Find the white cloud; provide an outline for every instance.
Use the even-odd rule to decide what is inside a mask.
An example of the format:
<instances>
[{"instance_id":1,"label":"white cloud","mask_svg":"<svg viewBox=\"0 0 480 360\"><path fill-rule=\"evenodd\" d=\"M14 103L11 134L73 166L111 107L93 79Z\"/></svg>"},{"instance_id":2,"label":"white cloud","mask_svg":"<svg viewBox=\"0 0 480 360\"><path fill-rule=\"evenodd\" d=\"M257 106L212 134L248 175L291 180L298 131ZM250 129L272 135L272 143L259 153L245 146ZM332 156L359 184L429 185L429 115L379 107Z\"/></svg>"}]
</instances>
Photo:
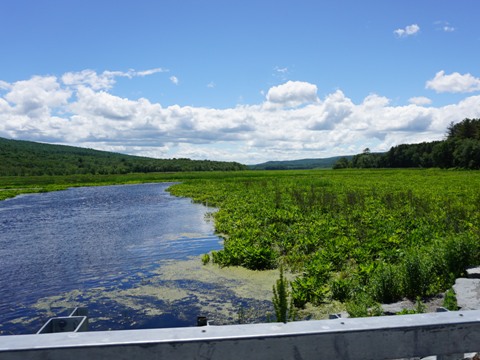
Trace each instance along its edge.
<instances>
[{"instance_id":1,"label":"white cloud","mask_svg":"<svg viewBox=\"0 0 480 360\"><path fill-rule=\"evenodd\" d=\"M436 27L437 25L436 30L438 30L446 32L452 32L456 31L456 28L450 25L450 23L446 21L436 21L435 23Z\"/></svg>"},{"instance_id":2,"label":"white cloud","mask_svg":"<svg viewBox=\"0 0 480 360\"><path fill-rule=\"evenodd\" d=\"M392 145L442 139L449 123L480 116L480 95L468 97L458 103L440 107L430 106L428 98L420 97L410 99L411 104L404 106L393 106L389 99L372 93L356 104L339 89L318 100L316 85L304 82L288 82L268 89L264 103L220 109L173 105L166 107L143 98L133 100L113 95L106 90L84 84L96 84L97 79L104 74L81 73L78 80L71 78L71 86L53 76L37 76L10 84L4 95L0 95L0 136L30 140L54 142L147 156L170 157L188 157L196 159L233 160L245 163L257 163L269 160L320 157L359 153L367 146L373 151L388 150ZM82 80L92 78L90 83Z\"/></svg>"},{"instance_id":3,"label":"white cloud","mask_svg":"<svg viewBox=\"0 0 480 360\"><path fill-rule=\"evenodd\" d=\"M325 100L315 113L312 119L310 129L315 130L324 130L333 129L335 125L342 122L353 113L354 105L350 99L346 98L342 91L338 90L336 92L327 96Z\"/></svg>"},{"instance_id":4,"label":"white cloud","mask_svg":"<svg viewBox=\"0 0 480 360\"><path fill-rule=\"evenodd\" d=\"M8 83L4 81L0 80L0 89L3 90L9 90L11 87L12 86Z\"/></svg>"},{"instance_id":5,"label":"white cloud","mask_svg":"<svg viewBox=\"0 0 480 360\"><path fill-rule=\"evenodd\" d=\"M35 76L28 80L16 82L10 85L9 91L4 97L6 101L11 104L16 113L35 118L43 116L49 116L52 108L57 108L67 104L67 102L71 95L71 91L60 87L56 77L52 76L41 77Z\"/></svg>"},{"instance_id":6,"label":"white cloud","mask_svg":"<svg viewBox=\"0 0 480 360\"><path fill-rule=\"evenodd\" d=\"M83 85L88 86L95 90L105 89L109 89L113 86L115 82L114 77L111 73L105 73L99 75L93 70L88 69L78 72L68 72L62 76L62 80L65 85L74 86Z\"/></svg>"},{"instance_id":7,"label":"white cloud","mask_svg":"<svg viewBox=\"0 0 480 360\"><path fill-rule=\"evenodd\" d=\"M207 88L215 88L216 84L212 81L207 84Z\"/></svg>"},{"instance_id":8,"label":"white cloud","mask_svg":"<svg viewBox=\"0 0 480 360\"><path fill-rule=\"evenodd\" d=\"M426 82L426 88L434 90L438 93L450 92L451 93L464 93L478 91L480 90L480 78L476 78L470 74L462 74L455 72L447 76L443 70L436 73L435 78Z\"/></svg>"},{"instance_id":9,"label":"white cloud","mask_svg":"<svg viewBox=\"0 0 480 360\"><path fill-rule=\"evenodd\" d=\"M387 106L390 102L388 98L374 94L370 94L364 99L361 106L367 109L372 109L379 108Z\"/></svg>"},{"instance_id":10,"label":"white cloud","mask_svg":"<svg viewBox=\"0 0 480 360\"><path fill-rule=\"evenodd\" d=\"M178 85L179 81L177 77L176 76L172 76L169 78L170 80L173 84Z\"/></svg>"},{"instance_id":11,"label":"white cloud","mask_svg":"<svg viewBox=\"0 0 480 360\"><path fill-rule=\"evenodd\" d=\"M125 120L132 118L136 112L137 102L115 96L104 91L96 92L90 88L80 87L77 93L77 101L70 106L69 110L73 113L85 116L99 116L106 119Z\"/></svg>"},{"instance_id":12,"label":"white cloud","mask_svg":"<svg viewBox=\"0 0 480 360\"><path fill-rule=\"evenodd\" d=\"M142 71L138 71L131 69L127 71L105 71L99 75L95 70L88 69L78 72L71 72L65 73L62 77L62 81L65 85L72 86L88 86L95 90L110 89L116 82L116 77L124 77L128 78L139 77L143 77L161 72L167 72L169 71L161 68L151 69Z\"/></svg>"},{"instance_id":13,"label":"white cloud","mask_svg":"<svg viewBox=\"0 0 480 360\"><path fill-rule=\"evenodd\" d=\"M277 66L274 70L278 73L279 73L283 74L288 73L288 69L287 67L283 67L283 68Z\"/></svg>"},{"instance_id":14,"label":"white cloud","mask_svg":"<svg viewBox=\"0 0 480 360\"><path fill-rule=\"evenodd\" d=\"M402 29L403 28L401 28L394 30L394 34L398 37L400 38L414 35L420 31L420 27L416 24L411 24Z\"/></svg>"},{"instance_id":15,"label":"white cloud","mask_svg":"<svg viewBox=\"0 0 480 360\"><path fill-rule=\"evenodd\" d=\"M169 70L161 68L153 68L155 69L151 69L142 71L138 71L134 72L136 75L142 77L155 74L155 73L159 73L168 72Z\"/></svg>"},{"instance_id":16,"label":"white cloud","mask_svg":"<svg viewBox=\"0 0 480 360\"><path fill-rule=\"evenodd\" d=\"M317 86L306 82L296 81L288 81L286 83L270 88L266 96L268 102L288 107L293 107L308 103L316 102L318 100L317 95Z\"/></svg>"},{"instance_id":17,"label":"white cloud","mask_svg":"<svg viewBox=\"0 0 480 360\"><path fill-rule=\"evenodd\" d=\"M420 96L422 97L413 97L409 99L409 101L411 104L420 105L418 106L426 105L430 105L432 102L432 100L426 97Z\"/></svg>"},{"instance_id":18,"label":"white cloud","mask_svg":"<svg viewBox=\"0 0 480 360\"><path fill-rule=\"evenodd\" d=\"M275 66L273 70L274 71L272 75L273 76L281 81L286 82L289 75L289 71L288 67L283 67Z\"/></svg>"}]
</instances>

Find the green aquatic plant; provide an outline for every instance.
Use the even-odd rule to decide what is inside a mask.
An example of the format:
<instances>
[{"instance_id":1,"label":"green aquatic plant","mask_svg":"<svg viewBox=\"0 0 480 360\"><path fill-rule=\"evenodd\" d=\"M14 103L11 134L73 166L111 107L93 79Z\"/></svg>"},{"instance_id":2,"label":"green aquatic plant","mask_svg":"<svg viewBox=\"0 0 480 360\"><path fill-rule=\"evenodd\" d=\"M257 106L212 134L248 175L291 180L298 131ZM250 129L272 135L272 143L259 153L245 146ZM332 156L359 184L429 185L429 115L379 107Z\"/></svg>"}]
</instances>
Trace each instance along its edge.
<instances>
[{"instance_id":1,"label":"green aquatic plant","mask_svg":"<svg viewBox=\"0 0 480 360\"><path fill-rule=\"evenodd\" d=\"M202 260L203 265L207 265L210 261L210 256L207 252L206 254L202 255L201 262Z\"/></svg>"}]
</instances>

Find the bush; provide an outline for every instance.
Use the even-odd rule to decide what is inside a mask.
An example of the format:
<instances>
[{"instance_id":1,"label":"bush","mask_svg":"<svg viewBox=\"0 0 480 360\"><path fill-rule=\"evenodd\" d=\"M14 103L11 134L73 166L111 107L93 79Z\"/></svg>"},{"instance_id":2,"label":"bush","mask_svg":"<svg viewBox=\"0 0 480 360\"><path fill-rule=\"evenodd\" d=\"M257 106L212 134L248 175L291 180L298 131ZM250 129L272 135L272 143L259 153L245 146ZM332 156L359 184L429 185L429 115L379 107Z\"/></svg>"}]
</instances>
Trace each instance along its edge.
<instances>
[{"instance_id":1,"label":"bush","mask_svg":"<svg viewBox=\"0 0 480 360\"><path fill-rule=\"evenodd\" d=\"M211 254L212 262L221 266L225 266L225 252L224 250L221 250L217 251L212 251Z\"/></svg>"},{"instance_id":2,"label":"bush","mask_svg":"<svg viewBox=\"0 0 480 360\"><path fill-rule=\"evenodd\" d=\"M331 299L340 301L344 302L352 298L359 289L360 287L359 280L357 276L355 276L355 271L349 267L347 270L342 271L334 278L330 280L329 285L331 293Z\"/></svg>"},{"instance_id":3,"label":"bush","mask_svg":"<svg viewBox=\"0 0 480 360\"><path fill-rule=\"evenodd\" d=\"M404 292L404 295L411 300L416 299L417 296L424 297L429 293L430 286L435 280L432 276L432 262L430 257L424 256L416 249L413 249L407 253L403 262L401 263L403 268L401 274Z\"/></svg>"},{"instance_id":4,"label":"bush","mask_svg":"<svg viewBox=\"0 0 480 360\"><path fill-rule=\"evenodd\" d=\"M457 302L456 295L453 289L450 289L446 291L444 300L443 305L447 310L451 311L455 311L459 309Z\"/></svg>"},{"instance_id":5,"label":"bush","mask_svg":"<svg viewBox=\"0 0 480 360\"><path fill-rule=\"evenodd\" d=\"M324 277L307 276L305 275L301 277L296 278L291 284L292 290L292 300L295 307L299 308L303 308L306 303L310 303L314 305L319 305L325 301L327 297L329 290L328 283L327 285L329 275Z\"/></svg>"},{"instance_id":6,"label":"bush","mask_svg":"<svg viewBox=\"0 0 480 360\"><path fill-rule=\"evenodd\" d=\"M464 275L466 269L471 266L476 264L479 261L478 256L478 243L472 235L467 234L460 236L452 237L446 240L443 250L443 254L445 261L446 268L447 273L451 273L456 277Z\"/></svg>"},{"instance_id":7,"label":"bush","mask_svg":"<svg viewBox=\"0 0 480 360\"><path fill-rule=\"evenodd\" d=\"M435 279L438 292L443 291L453 285L456 278L465 276L466 269L480 263L480 254L479 256L480 243L478 237L473 234L468 233L464 234L451 236L438 242L431 247L429 251L433 266L432 275Z\"/></svg>"},{"instance_id":8,"label":"bush","mask_svg":"<svg viewBox=\"0 0 480 360\"><path fill-rule=\"evenodd\" d=\"M383 315L383 311L380 305L371 298L368 294L364 293L360 293L355 299L347 302L346 305L346 309L350 317L364 317L379 316Z\"/></svg>"},{"instance_id":9,"label":"bush","mask_svg":"<svg viewBox=\"0 0 480 360\"><path fill-rule=\"evenodd\" d=\"M392 303L401 299L403 291L402 281L402 277L398 266L383 264L378 267L371 280L369 286L374 299L382 303Z\"/></svg>"},{"instance_id":10,"label":"bush","mask_svg":"<svg viewBox=\"0 0 480 360\"><path fill-rule=\"evenodd\" d=\"M314 305L318 305L325 301L330 289L328 285L331 275L332 268L330 264L323 261L320 253L317 253L316 257L311 260L309 264L305 268L305 272L301 277L297 277L291 284L292 290L292 297L295 307L303 307L308 302Z\"/></svg>"},{"instance_id":11,"label":"bush","mask_svg":"<svg viewBox=\"0 0 480 360\"><path fill-rule=\"evenodd\" d=\"M272 269L276 268L277 264L277 257L276 253L272 250L268 248L262 248L248 247L245 251L245 255L243 261L242 266L252 270L263 270Z\"/></svg>"}]
</instances>

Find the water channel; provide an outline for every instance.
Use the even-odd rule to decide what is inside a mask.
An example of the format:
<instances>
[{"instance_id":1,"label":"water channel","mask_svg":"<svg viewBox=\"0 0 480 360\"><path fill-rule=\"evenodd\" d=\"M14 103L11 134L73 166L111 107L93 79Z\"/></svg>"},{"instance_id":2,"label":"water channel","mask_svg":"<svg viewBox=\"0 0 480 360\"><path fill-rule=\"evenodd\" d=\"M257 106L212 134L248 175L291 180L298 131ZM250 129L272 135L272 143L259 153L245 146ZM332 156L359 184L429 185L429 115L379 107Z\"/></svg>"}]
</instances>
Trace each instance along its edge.
<instances>
[{"instance_id":1,"label":"water channel","mask_svg":"<svg viewBox=\"0 0 480 360\"><path fill-rule=\"evenodd\" d=\"M204 253L221 248L221 239L214 234L213 223L207 219L215 209L192 203L190 199L173 197L166 190L171 184L151 184L73 188L64 191L20 196L0 203L0 335L35 333L49 317L67 315L74 306L88 307L91 330L127 329L186 326L195 326L197 315L207 316L218 324L233 323L248 317L262 320L271 307L269 299L275 273L249 273L242 269L221 269L212 265L202 267L199 256Z\"/></svg>"}]
</instances>

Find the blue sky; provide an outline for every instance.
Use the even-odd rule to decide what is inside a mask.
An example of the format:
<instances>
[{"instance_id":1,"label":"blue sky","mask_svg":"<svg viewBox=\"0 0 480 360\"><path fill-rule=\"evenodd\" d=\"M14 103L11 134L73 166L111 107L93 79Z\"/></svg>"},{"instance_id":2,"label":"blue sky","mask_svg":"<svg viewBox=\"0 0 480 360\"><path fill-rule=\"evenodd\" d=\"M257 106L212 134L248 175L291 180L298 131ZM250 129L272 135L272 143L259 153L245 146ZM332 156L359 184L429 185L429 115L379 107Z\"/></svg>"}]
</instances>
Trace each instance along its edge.
<instances>
[{"instance_id":1,"label":"blue sky","mask_svg":"<svg viewBox=\"0 0 480 360\"><path fill-rule=\"evenodd\" d=\"M234 161L251 164L271 160L284 160L354 154L368 147L373 151L384 151L398 144L442 139L449 123L480 116L480 26L477 19L480 8L478 0L375 1L341 0L252 1L204 0L95 0L2 0L0 8L0 137L66 144L162 158L182 157Z\"/></svg>"}]
</instances>

